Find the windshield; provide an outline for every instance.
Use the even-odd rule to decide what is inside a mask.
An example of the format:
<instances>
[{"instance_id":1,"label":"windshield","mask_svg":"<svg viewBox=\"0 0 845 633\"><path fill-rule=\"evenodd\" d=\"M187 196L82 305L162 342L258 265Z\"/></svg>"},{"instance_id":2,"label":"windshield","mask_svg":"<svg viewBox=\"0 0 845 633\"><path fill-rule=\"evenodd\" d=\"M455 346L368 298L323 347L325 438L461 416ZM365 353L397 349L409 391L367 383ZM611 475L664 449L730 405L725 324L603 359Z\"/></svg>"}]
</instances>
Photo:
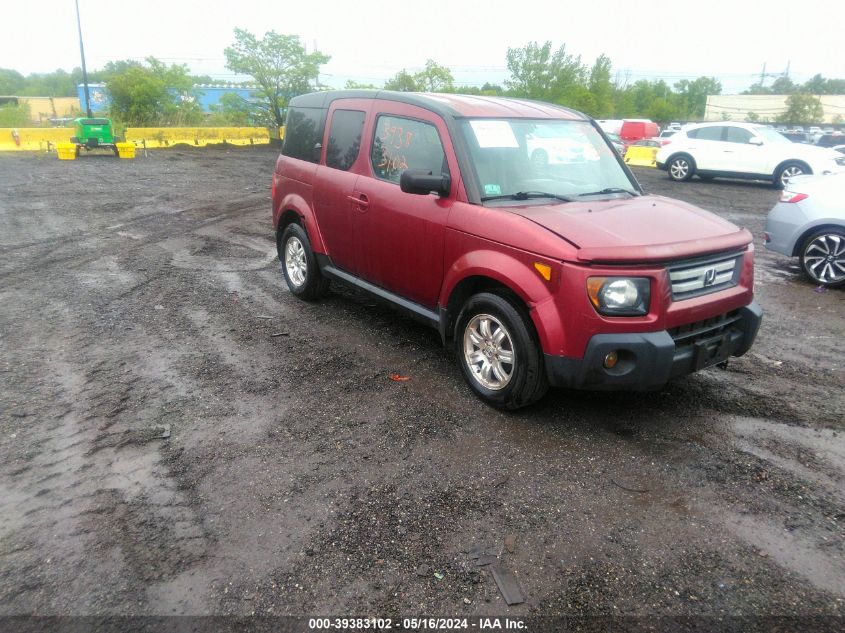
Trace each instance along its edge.
<instances>
[{"instance_id":1,"label":"windshield","mask_svg":"<svg viewBox=\"0 0 845 633\"><path fill-rule=\"evenodd\" d=\"M614 190L638 191L638 185L629 178L617 160L618 154L589 122L583 121L512 119L472 119L461 122L482 199L504 198L520 193L545 193L564 198L572 198L586 194L610 196L620 195Z\"/></svg>"},{"instance_id":2,"label":"windshield","mask_svg":"<svg viewBox=\"0 0 845 633\"><path fill-rule=\"evenodd\" d=\"M760 127L755 129L756 134L761 137L767 142L772 143L779 143L783 142L787 143L791 143L791 141L780 133L773 129L764 127Z\"/></svg>"}]
</instances>

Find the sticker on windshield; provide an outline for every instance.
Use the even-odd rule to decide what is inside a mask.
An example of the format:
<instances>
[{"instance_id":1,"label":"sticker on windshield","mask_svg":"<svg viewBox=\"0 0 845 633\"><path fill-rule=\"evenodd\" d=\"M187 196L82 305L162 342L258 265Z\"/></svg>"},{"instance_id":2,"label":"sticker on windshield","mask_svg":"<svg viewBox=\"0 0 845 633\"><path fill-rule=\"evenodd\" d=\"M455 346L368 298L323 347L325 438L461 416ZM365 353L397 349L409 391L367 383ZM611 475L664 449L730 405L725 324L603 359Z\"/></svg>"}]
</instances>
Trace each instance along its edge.
<instances>
[{"instance_id":1,"label":"sticker on windshield","mask_svg":"<svg viewBox=\"0 0 845 633\"><path fill-rule=\"evenodd\" d=\"M489 196L494 195L501 195L502 191L501 186L497 184L485 184L484 189L485 195Z\"/></svg>"},{"instance_id":2,"label":"sticker on windshield","mask_svg":"<svg viewBox=\"0 0 845 633\"><path fill-rule=\"evenodd\" d=\"M475 134L478 143L481 148L518 148L519 146L509 121L485 120L472 120L470 124Z\"/></svg>"}]
</instances>

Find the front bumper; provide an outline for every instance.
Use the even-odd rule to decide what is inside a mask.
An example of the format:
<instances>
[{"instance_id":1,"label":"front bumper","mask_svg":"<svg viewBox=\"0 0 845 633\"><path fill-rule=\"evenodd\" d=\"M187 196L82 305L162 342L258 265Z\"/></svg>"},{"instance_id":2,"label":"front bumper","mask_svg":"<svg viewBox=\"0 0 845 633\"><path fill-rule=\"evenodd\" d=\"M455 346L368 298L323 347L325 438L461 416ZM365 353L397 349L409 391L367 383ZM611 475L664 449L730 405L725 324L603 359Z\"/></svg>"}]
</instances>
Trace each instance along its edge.
<instances>
[{"instance_id":1,"label":"front bumper","mask_svg":"<svg viewBox=\"0 0 845 633\"><path fill-rule=\"evenodd\" d=\"M582 359L545 355L546 372L552 386L590 390L623 390L642 391L659 389L671 379L723 362L732 356L741 356L752 346L762 319L762 310L755 301L731 313L668 331L616 334L598 334L590 339ZM603 366L605 356L611 352L616 352L619 360L614 368L608 369Z\"/></svg>"}]
</instances>

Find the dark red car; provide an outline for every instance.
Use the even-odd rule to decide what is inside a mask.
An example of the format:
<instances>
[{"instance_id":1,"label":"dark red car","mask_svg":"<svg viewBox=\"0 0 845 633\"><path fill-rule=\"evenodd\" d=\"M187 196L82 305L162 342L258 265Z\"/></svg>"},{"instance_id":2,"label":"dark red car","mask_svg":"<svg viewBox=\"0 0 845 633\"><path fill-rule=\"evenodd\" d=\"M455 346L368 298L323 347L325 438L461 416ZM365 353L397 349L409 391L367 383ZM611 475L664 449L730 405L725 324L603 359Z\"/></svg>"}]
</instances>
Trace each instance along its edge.
<instances>
[{"instance_id":1,"label":"dark red car","mask_svg":"<svg viewBox=\"0 0 845 633\"><path fill-rule=\"evenodd\" d=\"M273 178L273 218L284 277L292 293L310 301L323 295L332 279L352 284L438 329L444 344L451 341L467 383L485 401L504 408L519 408L540 399L550 385L589 389L656 389L675 377L743 355L753 343L762 315L753 298L753 247L750 233L708 212L676 200L646 194L596 124L583 114L555 105L506 98L378 91L338 91L307 94L290 101L283 147ZM549 161L533 161L530 150L541 141Z\"/></svg>"}]
</instances>

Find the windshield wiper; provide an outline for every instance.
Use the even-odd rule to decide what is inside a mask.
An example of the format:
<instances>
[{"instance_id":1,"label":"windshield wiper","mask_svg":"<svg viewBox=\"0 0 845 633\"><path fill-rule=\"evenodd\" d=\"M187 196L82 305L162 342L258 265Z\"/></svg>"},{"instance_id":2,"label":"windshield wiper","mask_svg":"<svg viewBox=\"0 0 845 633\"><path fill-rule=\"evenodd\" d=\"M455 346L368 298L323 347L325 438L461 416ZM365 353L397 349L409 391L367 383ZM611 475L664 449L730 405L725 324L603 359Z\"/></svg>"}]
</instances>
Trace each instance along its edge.
<instances>
[{"instance_id":1,"label":"windshield wiper","mask_svg":"<svg viewBox=\"0 0 845 633\"><path fill-rule=\"evenodd\" d=\"M584 193L579 194L579 197L595 195L609 194L618 193L626 193L634 197L641 195L634 191L625 188L609 187L599 191Z\"/></svg>"},{"instance_id":2,"label":"windshield wiper","mask_svg":"<svg viewBox=\"0 0 845 633\"><path fill-rule=\"evenodd\" d=\"M484 202L494 200L509 199L522 201L537 198L550 198L566 202L571 202L573 198L557 194L547 192L535 191L521 191L511 194L507 194L481 197L481 201Z\"/></svg>"}]
</instances>

